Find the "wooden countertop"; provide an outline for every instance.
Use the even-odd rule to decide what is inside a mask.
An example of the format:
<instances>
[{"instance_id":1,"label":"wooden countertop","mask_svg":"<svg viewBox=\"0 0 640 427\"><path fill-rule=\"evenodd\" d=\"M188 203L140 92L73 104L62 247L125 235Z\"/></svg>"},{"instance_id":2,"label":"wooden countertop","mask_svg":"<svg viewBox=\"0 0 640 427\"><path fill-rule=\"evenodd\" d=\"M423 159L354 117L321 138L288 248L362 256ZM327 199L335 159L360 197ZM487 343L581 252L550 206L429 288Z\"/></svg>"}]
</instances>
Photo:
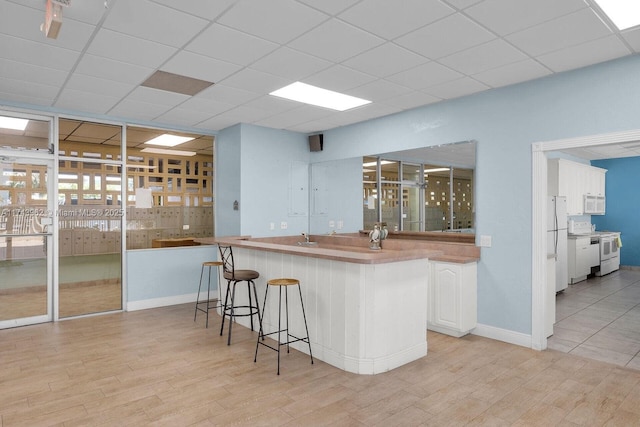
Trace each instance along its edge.
<instances>
[{"instance_id":1,"label":"wooden countertop","mask_svg":"<svg viewBox=\"0 0 640 427\"><path fill-rule=\"evenodd\" d=\"M203 244L220 244L243 248L325 259L362 264L378 264L420 259L429 259L446 262L464 263L477 261L479 257L472 254L453 253L449 250L442 250L432 243L428 245L418 244L414 241L404 244L398 239L392 243L383 241L381 250L370 250L368 238L357 237L346 235L312 235L310 240L318 244L313 246L302 246L297 244L305 239L301 236L286 236L267 238L252 238L248 236L202 238L196 240Z\"/></svg>"}]
</instances>

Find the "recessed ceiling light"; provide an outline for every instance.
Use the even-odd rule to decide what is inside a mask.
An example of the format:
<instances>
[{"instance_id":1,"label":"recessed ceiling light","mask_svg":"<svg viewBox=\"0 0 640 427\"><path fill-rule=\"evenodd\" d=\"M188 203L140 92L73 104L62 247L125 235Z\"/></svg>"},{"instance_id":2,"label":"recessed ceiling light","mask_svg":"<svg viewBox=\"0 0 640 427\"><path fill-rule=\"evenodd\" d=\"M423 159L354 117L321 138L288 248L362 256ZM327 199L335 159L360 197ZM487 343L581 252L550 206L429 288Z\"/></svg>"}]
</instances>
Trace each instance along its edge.
<instances>
[{"instance_id":1,"label":"recessed ceiling light","mask_svg":"<svg viewBox=\"0 0 640 427\"><path fill-rule=\"evenodd\" d=\"M29 121L26 119L13 118L13 117L0 116L0 128L24 131Z\"/></svg>"},{"instance_id":2,"label":"recessed ceiling light","mask_svg":"<svg viewBox=\"0 0 640 427\"><path fill-rule=\"evenodd\" d=\"M175 150L156 148L145 148L141 150L141 152L157 154L173 155L178 156L194 156L198 153L191 151L187 151Z\"/></svg>"},{"instance_id":3,"label":"recessed ceiling light","mask_svg":"<svg viewBox=\"0 0 640 427\"><path fill-rule=\"evenodd\" d=\"M163 134L145 142L145 144L155 145L169 147L173 147L180 144L190 141L194 139L193 137L187 137L168 134Z\"/></svg>"},{"instance_id":4,"label":"recessed ceiling light","mask_svg":"<svg viewBox=\"0 0 640 427\"><path fill-rule=\"evenodd\" d=\"M296 82L270 93L271 95L312 105L328 108L339 111L343 111L371 103L370 101L317 87L300 82Z\"/></svg>"},{"instance_id":5,"label":"recessed ceiling light","mask_svg":"<svg viewBox=\"0 0 640 427\"><path fill-rule=\"evenodd\" d=\"M443 167L441 168L425 169L424 172L425 174L430 173L440 172L449 171L450 169L451 168Z\"/></svg>"},{"instance_id":6,"label":"recessed ceiling light","mask_svg":"<svg viewBox=\"0 0 640 427\"><path fill-rule=\"evenodd\" d=\"M629 0L595 0L598 5L602 10L616 26L619 30L623 30L640 25L640 2Z\"/></svg>"}]
</instances>

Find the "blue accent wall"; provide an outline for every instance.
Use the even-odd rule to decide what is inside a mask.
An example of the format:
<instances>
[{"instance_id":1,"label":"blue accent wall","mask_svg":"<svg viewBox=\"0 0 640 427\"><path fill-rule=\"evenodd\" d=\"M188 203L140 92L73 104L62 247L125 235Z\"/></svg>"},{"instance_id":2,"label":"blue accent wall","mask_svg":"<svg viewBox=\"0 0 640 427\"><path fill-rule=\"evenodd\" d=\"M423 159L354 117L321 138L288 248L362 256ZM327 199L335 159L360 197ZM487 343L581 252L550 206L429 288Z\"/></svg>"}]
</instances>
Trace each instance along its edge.
<instances>
[{"instance_id":1,"label":"blue accent wall","mask_svg":"<svg viewBox=\"0 0 640 427\"><path fill-rule=\"evenodd\" d=\"M640 181L640 157L632 157L591 161L592 166L607 169L605 185L606 203L606 214L602 216L592 215L591 222L596 225L596 230L620 231L623 245L620 252L620 264L628 266L640 266L640 224L638 220L640 216L640 192L638 188Z\"/></svg>"}]
</instances>

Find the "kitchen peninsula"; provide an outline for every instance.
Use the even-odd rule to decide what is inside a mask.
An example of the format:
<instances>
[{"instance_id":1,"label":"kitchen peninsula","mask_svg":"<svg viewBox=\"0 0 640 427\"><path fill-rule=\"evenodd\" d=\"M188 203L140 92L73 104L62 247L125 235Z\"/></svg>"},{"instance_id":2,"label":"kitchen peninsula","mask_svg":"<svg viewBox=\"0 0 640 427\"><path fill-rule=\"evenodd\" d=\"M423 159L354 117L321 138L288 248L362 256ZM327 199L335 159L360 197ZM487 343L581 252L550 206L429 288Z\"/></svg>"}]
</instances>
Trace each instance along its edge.
<instances>
[{"instance_id":1,"label":"kitchen peninsula","mask_svg":"<svg viewBox=\"0 0 640 427\"><path fill-rule=\"evenodd\" d=\"M427 355L426 331L428 306L428 283L430 276L430 260L461 263L476 263L478 254L461 245L451 245L401 240L383 241L382 250L374 251L369 249L369 240L355 235L310 236L311 244L306 245L302 236L290 236L266 238L226 237L199 239L201 243L233 246L236 268L259 270L261 276L256 282L259 296L264 294L266 280L279 277L292 277L301 281L303 295L314 357L346 371L361 374L375 374L385 372ZM269 301L262 316L266 330L274 330L277 323L277 297ZM292 334L304 334L302 322L292 321L303 317L299 306L294 306L292 298L290 309ZM294 346L305 353L305 346ZM248 327L248 321L239 320L241 324ZM236 297L246 297L242 291Z\"/></svg>"}]
</instances>

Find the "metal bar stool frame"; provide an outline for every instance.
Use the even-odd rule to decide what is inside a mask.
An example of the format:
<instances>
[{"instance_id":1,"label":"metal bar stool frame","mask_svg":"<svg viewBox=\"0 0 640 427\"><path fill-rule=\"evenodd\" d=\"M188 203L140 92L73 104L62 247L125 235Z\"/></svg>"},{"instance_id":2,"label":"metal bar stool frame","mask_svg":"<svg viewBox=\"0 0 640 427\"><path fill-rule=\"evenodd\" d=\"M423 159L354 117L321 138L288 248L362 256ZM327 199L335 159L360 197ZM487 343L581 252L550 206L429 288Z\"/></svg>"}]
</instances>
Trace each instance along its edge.
<instances>
[{"instance_id":1,"label":"metal bar stool frame","mask_svg":"<svg viewBox=\"0 0 640 427\"><path fill-rule=\"evenodd\" d=\"M266 287L262 310L264 316L269 287L274 286L278 286L279 291L278 308L278 330L264 334L262 319L260 322L260 328L255 350L254 363L257 362L258 349L260 345L267 347L277 352L277 375L280 375L280 347L286 345L288 354L290 351L290 344L301 341L307 343L309 347L309 353L312 365L314 363L313 359L305 310L301 290L300 281L296 279L287 278L269 279ZM302 311L306 334L306 337L298 337L289 333L288 287L297 285L299 293ZM285 313L286 329L282 329L281 321L282 319L282 292L284 287L285 289ZM275 347L265 342L265 337L278 334L277 342ZM281 334L286 331L286 342L281 342Z\"/></svg>"},{"instance_id":2,"label":"metal bar stool frame","mask_svg":"<svg viewBox=\"0 0 640 427\"><path fill-rule=\"evenodd\" d=\"M220 307L221 298L220 281L219 267L224 265L219 261L207 261L202 263L199 285L194 314L194 322L196 321L198 310L206 314L206 328L208 328L209 312L210 309L216 309ZM215 305L211 305L210 289L211 285L211 267L217 267L218 275L218 297ZM204 274L205 267L208 267L208 276L207 297L206 301L199 301L202 285L202 281ZM206 302L206 307L203 308L199 305L205 304Z\"/></svg>"},{"instance_id":3,"label":"metal bar stool frame","mask_svg":"<svg viewBox=\"0 0 640 427\"><path fill-rule=\"evenodd\" d=\"M229 318L228 338L227 343L230 346L233 321L237 317L250 317L250 322L251 330L254 331L254 325L253 316L257 314L259 324L261 324L261 317L257 293L254 279L259 278L259 273L253 270L243 270L235 269L232 246L218 246L223 266L223 276L227 281L227 286L224 303L222 307L222 322L220 332L221 337L224 329L225 317ZM236 284L243 281L247 282L248 298L248 305L235 306L235 298ZM236 309L248 309L248 313L237 313ZM255 299L255 305L253 304L251 290ZM229 295L231 297L229 305Z\"/></svg>"}]
</instances>

